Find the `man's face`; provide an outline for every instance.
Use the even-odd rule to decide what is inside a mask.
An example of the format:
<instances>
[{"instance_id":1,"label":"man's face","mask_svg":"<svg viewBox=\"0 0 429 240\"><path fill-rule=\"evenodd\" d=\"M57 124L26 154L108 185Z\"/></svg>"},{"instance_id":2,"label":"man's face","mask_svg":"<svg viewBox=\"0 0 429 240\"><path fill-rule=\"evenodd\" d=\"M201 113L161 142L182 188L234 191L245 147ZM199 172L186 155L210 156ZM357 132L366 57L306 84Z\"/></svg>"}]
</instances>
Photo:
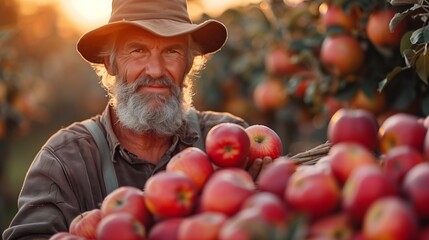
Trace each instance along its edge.
<instances>
[{"instance_id":1,"label":"man's face","mask_svg":"<svg viewBox=\"0 0 429 240\"><path fill-rule=\"evenodd\" d=\"M175 133L182 123L183 115L183 102L182 85L186 72L188 52L188 46L187 37L163 38L146 33L134 31L121 37L118 42L117 55L116 59L118 72L116 76L117 80L114 95L116 99L115 110L122 124L131 129L139 133L152 132L163 135L171 135Z\"/></svg>"}]
</instances>

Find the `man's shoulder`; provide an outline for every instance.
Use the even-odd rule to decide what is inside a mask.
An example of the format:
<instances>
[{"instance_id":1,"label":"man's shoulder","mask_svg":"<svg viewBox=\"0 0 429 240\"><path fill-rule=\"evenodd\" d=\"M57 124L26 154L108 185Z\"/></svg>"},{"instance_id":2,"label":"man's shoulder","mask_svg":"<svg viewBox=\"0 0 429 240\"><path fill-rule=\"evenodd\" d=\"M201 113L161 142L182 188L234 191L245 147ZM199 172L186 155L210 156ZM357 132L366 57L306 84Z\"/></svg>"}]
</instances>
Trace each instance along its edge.
<instances>
[{"instance_id":1,"label":"man's shoulder","mask_svg":"<svg viewBox=\"0 0 429 240\"><path fill-rule=\"evenodd\" d=\"M57 150L65 147L69 147L72 145L81 145L83 141L88 143L88 140L92 138L90 134L87 130L85 126L83 125L83 121L78 121L72 123L69 125L60 129L51 136L47 141L43 147L48 147L54 150Z\"/></svg>"}]
</instances>

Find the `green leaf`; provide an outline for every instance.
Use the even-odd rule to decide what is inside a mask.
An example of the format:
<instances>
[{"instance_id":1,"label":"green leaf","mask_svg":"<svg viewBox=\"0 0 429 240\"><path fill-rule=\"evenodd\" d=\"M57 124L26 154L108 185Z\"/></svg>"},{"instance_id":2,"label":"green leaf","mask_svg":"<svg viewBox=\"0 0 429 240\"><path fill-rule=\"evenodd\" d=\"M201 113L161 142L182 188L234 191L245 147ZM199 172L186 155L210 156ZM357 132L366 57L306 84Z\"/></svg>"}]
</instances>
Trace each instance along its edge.
<instances>
[{"instance_id":1,"label":"green leaf","mask_svg":"<svg viewBox=\"0 0 429 240\"><path fill-rule=\"evenodd\" d=\"M429 53L427 47L417 58L415 67L418 75L423 82L427 84L428 82L427 80L429 76Z\"/></svg>"},{"instance_id":2,"label":"green leaf","mask_svg":"<svg viewBox=\"0 0 429 240\"><path fill-rule=\"evenodd\" d=\"M400 13L396 13L392 18L390 21L389 26L390 31L393 32L394 32L394 30L397 25L398 24L407 17L408 14L406 10L405 12Z\"/></svg>"}]
</instances>

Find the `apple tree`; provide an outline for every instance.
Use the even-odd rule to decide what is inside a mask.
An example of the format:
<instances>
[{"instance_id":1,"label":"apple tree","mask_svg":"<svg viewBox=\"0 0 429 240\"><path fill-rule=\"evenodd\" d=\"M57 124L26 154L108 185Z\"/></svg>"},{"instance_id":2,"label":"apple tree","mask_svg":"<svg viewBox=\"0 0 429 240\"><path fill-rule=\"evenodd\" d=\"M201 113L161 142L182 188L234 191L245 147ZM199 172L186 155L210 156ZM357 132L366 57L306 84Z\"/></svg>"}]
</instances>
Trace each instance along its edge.
<instances>
[{"instance_id":1,"label":"apple tree","mask_svg":"<svg viewBox=\"0 0 429 240\"><path fill-rule=\"evenodd\" d=\"M218 110L226 110L241 116L252 123L263 122L276 130L286 142L285 150L289 148L288 143L300 140L308 132L307 128L315 128L306 138L326 140L326 124L334 112L342 107L366 109L375 115L381 123L388 115L398 112L406 112L421 116L429 114L427 79L429 72L426 61L427 57L427 5L426 1L410 0L399 1L391 0L337 0L297 1L267 0L245 7L229 10L219 17L229 28L229 38L225 48L210 59L203 74L203 81L199 84L206 106Z\"/></svg>"}]
</instances>

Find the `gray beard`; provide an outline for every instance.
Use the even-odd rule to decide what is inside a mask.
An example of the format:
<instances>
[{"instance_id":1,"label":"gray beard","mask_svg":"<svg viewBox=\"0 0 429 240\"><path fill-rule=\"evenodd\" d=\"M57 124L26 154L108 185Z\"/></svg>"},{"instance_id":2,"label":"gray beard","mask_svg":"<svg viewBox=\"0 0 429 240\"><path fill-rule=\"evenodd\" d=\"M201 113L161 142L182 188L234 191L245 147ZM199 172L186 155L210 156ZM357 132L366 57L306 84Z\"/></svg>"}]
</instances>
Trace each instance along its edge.
<instances>
[{"instance_id":1,"label":"gray beard","mask_svg":"<svg viewBox=\"0 0 429 240\"><path fill-rule=\"evenodd\" d=\"M116 82L114 98L114 108L121 124L127 128L139 134L152 133L164 136L171 136L175 134L182 124L184 119L184 114L183 93L180 87L174 84L169 78L165 77L158 79L152 79L151 77L145 76L138 79L132 84L127 84L125 80L118 76ZM171 96L165 96L157 94L142 94L137 92L138 88L153 83L153 82L170 88L171 92Z\"/></svg>"}]
</instances>

